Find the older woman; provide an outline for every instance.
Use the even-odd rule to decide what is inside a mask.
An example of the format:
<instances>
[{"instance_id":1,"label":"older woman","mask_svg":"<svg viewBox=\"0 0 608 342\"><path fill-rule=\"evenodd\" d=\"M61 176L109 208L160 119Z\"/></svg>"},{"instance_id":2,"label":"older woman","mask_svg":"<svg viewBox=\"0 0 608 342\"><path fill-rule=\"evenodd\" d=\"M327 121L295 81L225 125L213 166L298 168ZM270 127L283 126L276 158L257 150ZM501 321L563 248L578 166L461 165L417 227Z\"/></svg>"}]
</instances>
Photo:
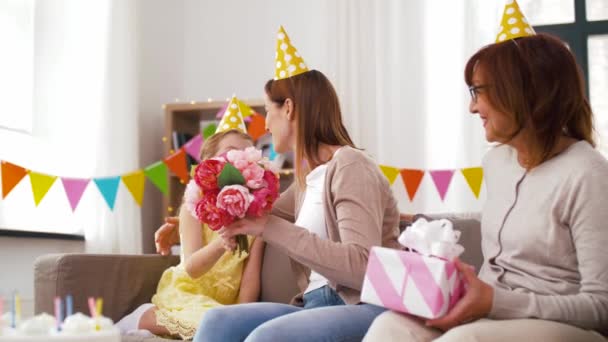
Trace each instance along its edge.
<instances>
[{"instance_id":1,"label":"older woman","mask_svg":"<svg viewBox=\"0 0 608 342\"><path fill-rule=\"evenodd\" d=\"M605 202L608 191L608 162L594 147L592 113L585 94L583 78L572 54L561 41L551 36L540 34L486 46L471 57L465 69L465 78L471 93L470 112L481 117L488 142L500 143L485 156L483 163L487 188L487 198L482 215L482 246L484 262L478 276L471 270L459 263L469 287L466 296L445 316L435 320L425 321L391 312L384 313L375 320L367 334L366 340L426 341L438 338L439 341L512 341L518 339L538 341L606 341L599 333L608 334L608 261L605 250L608 245L608 213Z\"/></svg>"}]
</instances>

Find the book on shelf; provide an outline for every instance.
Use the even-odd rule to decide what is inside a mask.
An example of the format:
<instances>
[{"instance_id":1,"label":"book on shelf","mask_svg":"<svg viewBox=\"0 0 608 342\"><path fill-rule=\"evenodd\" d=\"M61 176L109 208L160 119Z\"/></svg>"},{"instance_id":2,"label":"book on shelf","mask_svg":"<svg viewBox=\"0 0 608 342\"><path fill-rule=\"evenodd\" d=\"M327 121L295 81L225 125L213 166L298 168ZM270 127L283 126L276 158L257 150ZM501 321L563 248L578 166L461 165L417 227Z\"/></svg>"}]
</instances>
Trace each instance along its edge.
<instances>
[{"instance_id":1,"label":"book on shelf","mask_svg":"<svg viewBox=\"0 0 608 342\"><path fill-rule=\"evenodd\" d=\"M195 136L192 135L187 133L178 132L173 130L172 135L172 145L174 150L176 151L178 150ZM188 153L186 157L187 166L187 170L190 170L192 166L197 164L196 160L191 156Z\"/></svg>"}]
</instances>

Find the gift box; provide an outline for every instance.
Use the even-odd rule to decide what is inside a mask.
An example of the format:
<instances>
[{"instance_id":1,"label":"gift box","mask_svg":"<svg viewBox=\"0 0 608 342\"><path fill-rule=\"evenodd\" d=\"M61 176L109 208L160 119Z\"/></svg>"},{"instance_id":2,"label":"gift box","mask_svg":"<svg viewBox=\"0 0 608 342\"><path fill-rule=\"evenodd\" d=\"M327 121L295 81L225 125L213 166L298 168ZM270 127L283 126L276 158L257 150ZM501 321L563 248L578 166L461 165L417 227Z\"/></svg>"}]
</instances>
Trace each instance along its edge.
<instances>
[{"instance_id":1,"label":"gift box","mask_svg":"<svg viewBox=\"0 0 608 342\"><path fill-rule=\"evenodd\" d=\"M369 257L361 295L361 301L381 306L389 309L430 319L441 317L449 311L465 293L465 284L462 276L457 269L453 259L463 251L462 246L455 244L459 236L458 232L454 232L451 226L443 222L433 227L434 223L416 221L414 225L406 230L399 240L404 245L416 251L399 250L380 247L372 247Z\"/></svg>"}]
</instances>

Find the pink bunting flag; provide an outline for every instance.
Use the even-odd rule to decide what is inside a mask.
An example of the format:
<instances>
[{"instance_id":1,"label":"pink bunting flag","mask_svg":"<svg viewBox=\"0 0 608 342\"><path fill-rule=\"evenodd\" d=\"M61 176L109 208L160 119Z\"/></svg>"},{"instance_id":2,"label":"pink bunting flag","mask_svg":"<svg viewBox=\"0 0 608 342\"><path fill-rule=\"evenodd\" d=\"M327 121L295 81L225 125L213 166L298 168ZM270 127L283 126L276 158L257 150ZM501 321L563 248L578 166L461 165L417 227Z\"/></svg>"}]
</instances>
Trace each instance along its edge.
<instances>
[{"instance_id":1,"label":"pink bunting flag","mask_svg":"<svg viewBox=\"0 0 608 342\"><path fill-rule=\"evenodd\" d=\"M454 170L435 170L433 171L429 171L438 192L442 201L444 200L446 194L452 178Z\"/></svg>"},{"instance_id":2,"label":"pink bunting flag","mask_svg":"<svg viewBox=\"0 0 608 342\"><path fill-rule=\"evenodd\" d=\"M216 118L217 120L221 120L224 114L225 113L229 103L229 101L227 101L221 108L218 112L217 111Z\"/></svg>"},{"instance_id":3,"label":"pink bunting flag","mask_svg":"<svg viewBox=\"0 0 608 342\"><path fill-rule=\"evenodd\" d=\"M91 179L82 179L70 178L62 177L61 179L72 210L74 212L81 198L84 191L90 180Z\"/></svg>"},{"instance_id":4,"label":"pink bunting flag","mask_svg":"<svg viewBox=\"0 0 608 342\"><path fill-rule=\"evenodd\" d=\"M191 156L198 162L200 162L200 151L203 141L202 135L201 134L197 134L197 135L184 144L185 151Z\"/></svg>"}]
</instances>

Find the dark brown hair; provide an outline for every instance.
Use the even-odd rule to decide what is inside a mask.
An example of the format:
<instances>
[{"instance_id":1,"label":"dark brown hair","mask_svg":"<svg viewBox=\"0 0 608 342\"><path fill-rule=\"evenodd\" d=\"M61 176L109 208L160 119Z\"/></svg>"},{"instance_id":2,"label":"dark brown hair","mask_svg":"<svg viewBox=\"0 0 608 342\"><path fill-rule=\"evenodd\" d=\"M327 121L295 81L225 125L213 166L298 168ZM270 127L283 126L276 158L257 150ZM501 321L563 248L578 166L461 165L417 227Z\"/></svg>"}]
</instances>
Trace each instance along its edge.
<instances>
[{"instance_id":1,"label":"dark brown hair","mask_svg":"<svg viewBox=\"0 0 608 342\"><path fill-rule=\"evenodd\" d=\"M217 154L218 150L219 144L224 137L231 134L237 134L242 138L251 141L253 144L253 139L248 135L239 130L235 129L219 132L206 139L201 147L200 156L201 160L207 159L213 157Z\"/></svg>"},{"instance_id":2,"label":"dark brown hair","mask_svg":"<svg viewBox=\"0 0 608 342\"><path fill-rule=\"evenodd\" d=\"M265 86L265 91L271 101L282 106L288 98L292 100L294 107L294 112L296 123L295 169L297 184L302 189L305 185L305 176L311 169L324 162L318 159L318 150L321 144L355 147L342 121L341 110L336 92L329 80L320 72L316 70L311 70L304 73L281 80L269 80ZM305 160L307 165L302 165Z\"/></svg>"},{"instance_id":3,"label":"dark brown hair","mask_svg":"<svg viewBox=\"0 0 608 342\"><path fill-rule=\"evenodd\" d=\"M473 85L473 73L478 69L486 86L484 90L488 100L497 110L512 117L516 125L516 130L510 135L509 140L513 138L525 128L531 133L532 143L530 153L529 168L534 167L551 158L560 137L564 135L579 140L584 140L595 146L593 138L593 115L585 93L585 85L583 77L573 55L562 41L555 37L547 34L539 34L505 42L488 45L477 52L468 61L465 70L465 80L468 86Z\"/></svg>"}]
</instances>

